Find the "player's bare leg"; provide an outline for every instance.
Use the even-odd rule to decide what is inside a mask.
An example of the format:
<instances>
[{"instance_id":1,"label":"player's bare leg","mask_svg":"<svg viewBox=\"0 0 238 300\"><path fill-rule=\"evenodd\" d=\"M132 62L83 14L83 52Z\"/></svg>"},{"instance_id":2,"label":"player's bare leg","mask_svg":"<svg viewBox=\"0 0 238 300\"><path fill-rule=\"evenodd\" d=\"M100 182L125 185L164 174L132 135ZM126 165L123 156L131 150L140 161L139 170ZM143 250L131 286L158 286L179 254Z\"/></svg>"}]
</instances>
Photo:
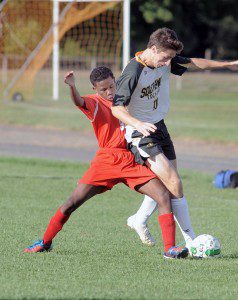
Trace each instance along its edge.
<instances>
[{"instance_id":1,"label":"player's bare leg","mask_svg":"<svg viewBox=\"0 0 238 300\"><path fill-rule=\"evenodd\" d=\"M147 161L147 165L161 180L164 184L162 189L166 189L167 193L174 193L178 195L182 195L182 187L180 179L176 169L173 165L165 156L162 152L161 154L153 158L149 158ZM153 197L146 195L142 204L138 211L127 219L127 225L131 228L135 230L138 234L143 243L150 246L156 243L154 239L151 235L147 226L147 222L155 210L157 210L157 203L153 199ZM146 232L149 239L143 238L142 232L141 228L146 228ZM167 182L167 190L165 186ZM162 166L165 165L165 167Z\"/></svg>"},{"instance_id":2,"label":"player's bare leg","mask_svg":"<svg viewBox=\"0 0 238 300\"><path fill-rule=\"evenodd\" d=\"M164 257L167 258L185 258L188 254L188 249L186 248L175 246L175 223L173 215L171 212L170 194L164 185L160 180L155 178L144 184L138 187L138 191L152 198L157 202L159 209L158 223L159 223L161 229L164 247L164 252L165 250Z\"/></svg>"},{"instance_id":3,"label":"player's bare leg","mask_svg":"<svg viewBox=\"0 0 238 300\"><path fill-rule=\"evenodd\" d=\"M94 186L89 184L79 183L69 198L60 208L61 212L66 215L69 215L75 210L79 207L85 202L94 196L100 193L105 190L105 187L101 186Z\"/></svg>"},{"instance_id":4,"label":"player's bare leg","mask_svg":"<svg viewBox=\"0 0 238 300\"><path fill-rule=\"evenodd\" d=\"M162 153L160 153L155 156L147 159L146 164L158 177L163 182L166 187L175 198L179 198L183 197L183 188L181 180L176 168L171 161L167 159L165 155Z\"/></svg>"},{"instance_id":5,"label":"player's bare leg","mask_svg":"<svg viewBox=\"0 0 238 300\"><path fill-rule=\"evenodd\" d=\"M191 243L192 241L196 236L194 232L193 228L191 224L188 206L187 201L184 195L181 198L171 197L171 201L172 211L173 211L175 220L177 223L184 238L186 245L187 248L190 249ZM176 158L175 160L171 160L171 162L176 169L177 171L177 163Z\"/></svg>"},{"instance_id":6,"label":"player's bare leg","mask_svg":"<svg viewBox=\"0 0 238 300\"><path fill-rule=\"evenodd\" d=\"M51 219L48 225L44 234L43 239L38 241L31 246L26 248L23 252L38 252L49 251L53 248L51 247L53 238L56 236L63 226L68 220L72 212L76 210L79 207L85 202L94 196L100 193L105 190L105 187L89 185L81 183L79 183L67 201L57 210L55 214Z\"/></svg>"},{"instance_id":7,"label":"player's bare leg","mask_svg":"<svg viewBox=\"0 0 238 300\"><path fill-rule=\"evenodd\" d=\"M159 206L159 215L167 214L171 213L170 193L169 192L161 181L156 178L155 178L142 185L137 187L137 191L148 196L152 198L156 201Z\"/></svg>"},{"instance_id":8,"label":"player's bare leg","mask_svg":"<svg viewBox=\"0 0 238 300\"><path fill-rule=\"evenodd\" d=\"M161 182L157 179L154 179L140 186L138 186L137 191L148 196L152 198L156 201L159 206L159 214L158 221L160 225L161 228L164 245L165 253L170 248L175 245L175 224L174 220L173 215L171 212L171 210L170 195L168 191Z\"/></svg>"},{"instance_id":9,"label":"player's bare leg","mask_svg":"<svg viewBox=\"0 0 238 300\"><path fill-rule=\"evenodd\" d=\"M194 232L191 224L190 219L187 202L185 197L177 198L171 195L171 204L174 217L180 229L185 241L187 247L189 248L192 241L196 236ZM153 200L153 197L145 196L143 201L139 209L135 214L128 218L127 222L130 227L134 229L139 227L146 226L148 231L147 223L152 214L157 210L157 202ZM177 171L177 164L176 160L171 160L171 165L172 163L174 167Z\"/></svg>"},{"instance_id":10,"label":"player's bare leg","mask_svg":"<svg viewBox=\"0 0 238 300\"><path fill-rule=\"evenodd\" d=\"M148 210L150 214L154 213L150 210L150 205L148 208L146 207L141 208L141 214L138 214L138 219L136 214L128 218L127 222L127 226L136 231L139 236L142 243L149 246L154 246L156 243L155 239L151 235L146 222L143 222L144 219L148 220L149 216L145 215ZM158 198L159 201L164 201L169 205L165 210L170 213L171 211L169 195L168 191L161 182L157 182L157 180L155 180L147 183L140 187L138 187L138 191L144 194L147 194ZM152 200L154 205L155 210L157 210L157 203L153 200ZM145 201L143 201L144 206L147 206L148 203ZM153 199L148 196L144 196L150 199L151 199Z\"/></svg>"}]
</instances>

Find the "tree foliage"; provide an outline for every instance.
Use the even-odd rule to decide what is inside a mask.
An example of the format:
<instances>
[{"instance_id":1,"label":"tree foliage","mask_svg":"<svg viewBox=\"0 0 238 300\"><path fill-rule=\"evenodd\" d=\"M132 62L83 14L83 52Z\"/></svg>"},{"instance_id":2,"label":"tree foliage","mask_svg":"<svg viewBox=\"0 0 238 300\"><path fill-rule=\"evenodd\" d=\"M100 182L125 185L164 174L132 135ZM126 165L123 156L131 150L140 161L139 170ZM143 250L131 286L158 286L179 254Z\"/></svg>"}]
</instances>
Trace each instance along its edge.
<instances>
[{"instance_id":1,"label":"tree foliage","mask_svg":"<svg viewBox=\"0 0 238 300\"><path fill-rule=\"evenodd\" d=\"M236 41L238 40L238 1L236 0L149 0L133 0L131 5L132 29L132 42L133 47L139 49L145 47L149 37L150 33L160 27L166 26L175 30L185 46L184 53L190 56L198 56L203 57L206 49L211 48L213 57L221 59L228 58L236 58L238 55L238 46Z\"/></svg>"}]
</instances>

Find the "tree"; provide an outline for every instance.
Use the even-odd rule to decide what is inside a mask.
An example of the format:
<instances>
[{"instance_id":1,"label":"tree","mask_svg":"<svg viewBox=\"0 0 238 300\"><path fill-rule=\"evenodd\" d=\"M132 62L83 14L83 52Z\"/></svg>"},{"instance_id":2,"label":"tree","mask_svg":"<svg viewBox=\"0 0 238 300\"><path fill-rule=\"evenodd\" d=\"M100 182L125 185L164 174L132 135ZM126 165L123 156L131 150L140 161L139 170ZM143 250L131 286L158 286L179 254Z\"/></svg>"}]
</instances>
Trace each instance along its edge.
<instances>
[{"instance_id":1,"label":"tree","mask_svg":"<svg viewBox=\"0 0 238 300\"><path fill-rule=\"evenodd\" d=\"M166 26L175 30L180 38L184 43L185 47L184 53L189 56L204 56L204 53L207 48L211 49L214 57L221 58L236 58L238 49L235 42L238 37L238 22L237 18L238 12L238 2L234 0L162 0L158 1L154 0L134 0L132 3L132 39L136 44L137 47L145 47L146 43L151 32L160 27Z\"/></svg>"}]
</instances>

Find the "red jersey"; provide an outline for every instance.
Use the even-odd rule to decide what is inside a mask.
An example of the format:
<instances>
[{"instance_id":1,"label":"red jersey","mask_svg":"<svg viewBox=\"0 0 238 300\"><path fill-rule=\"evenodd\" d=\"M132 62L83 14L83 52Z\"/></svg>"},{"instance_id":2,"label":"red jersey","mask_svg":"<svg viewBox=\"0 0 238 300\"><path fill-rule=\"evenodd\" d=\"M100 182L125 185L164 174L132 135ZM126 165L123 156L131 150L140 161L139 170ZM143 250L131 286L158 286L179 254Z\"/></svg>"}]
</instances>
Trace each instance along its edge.
<instances>
[{"instance_id":1,"label":"red jersey","mask_svg":"<svg viewBox=\"0 0 238 300\"><path fill-rule=\"evenodd\" d=\"M91 163L89 168L79 181L79 183L88 184L96 186L103 186L105 187L104 191L109 190L115 185L121 182L127 185L132 189L134 189L138 186L147 182L156 177L154 173L146 167L138 164L134 161L134 156L130 151L126 149L126 143L124 135L124 126L122 129L120 126L119 120L112 115L111 110L112 102L104 99L98 95L94 94L82 97L85 101L85 107L78 107L90 120L94 129L96 137L98 141L99 149Z\"/></svg>"},{"instance_id":2,"label":"red jersey","mask_svg":"<svg viewBox=\"0 0 238 300\"><path fill-rule=\"evenodd\" d=\"M120 126L119 120L113 116L111 110L112 102L106 100L100 96L95 94L87 95L83 97L86 106L82 107L78 106L79 109L89 118L92 123L94 130L98 143L99 148L120 148L125 149L126 145L124 127Z\"/></svg>"}]
</instances>

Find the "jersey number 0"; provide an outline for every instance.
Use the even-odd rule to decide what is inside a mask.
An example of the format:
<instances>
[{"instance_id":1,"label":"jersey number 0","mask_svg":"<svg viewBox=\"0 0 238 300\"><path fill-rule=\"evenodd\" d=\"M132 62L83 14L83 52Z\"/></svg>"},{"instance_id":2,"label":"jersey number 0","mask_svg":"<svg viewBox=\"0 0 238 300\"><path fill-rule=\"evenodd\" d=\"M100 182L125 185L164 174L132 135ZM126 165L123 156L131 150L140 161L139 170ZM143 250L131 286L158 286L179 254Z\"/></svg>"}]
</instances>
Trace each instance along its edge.
<instances>
[{"instance_id":1,"label":"jersey number 0","mask_svg":"<svg viewBox=\"0 0 238 300\"><path fill-rule=\"evenodd\" d=\"M158 105L158 99L157 97L154 101L153 110L157 109Z\"/></svg>"}]
</instances>

